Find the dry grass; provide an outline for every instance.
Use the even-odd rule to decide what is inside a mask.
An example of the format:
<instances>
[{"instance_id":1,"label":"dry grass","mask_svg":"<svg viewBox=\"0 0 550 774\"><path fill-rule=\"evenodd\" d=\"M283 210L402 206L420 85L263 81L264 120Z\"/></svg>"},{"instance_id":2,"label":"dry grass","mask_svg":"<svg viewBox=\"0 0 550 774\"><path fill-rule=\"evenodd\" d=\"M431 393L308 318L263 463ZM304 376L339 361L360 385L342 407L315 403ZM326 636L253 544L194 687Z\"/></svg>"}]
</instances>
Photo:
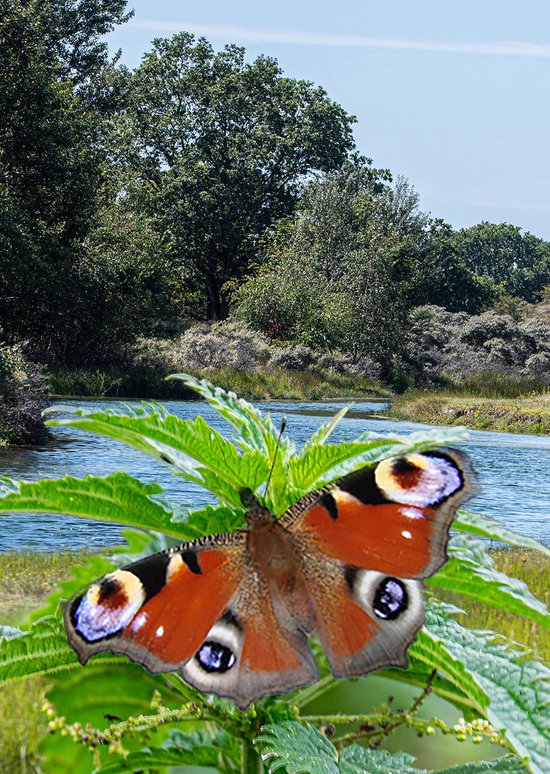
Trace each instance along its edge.
<instances>
[{"instance_id":1,"label":"dry grass","mask_svg":"<svg viewBox=\"0 0 550 774\"><path fill-rule=\"evenodd\" d=\"M388 413L395 418L432 424L461 425L477 429L536 434L550 434L550 393L514 398L491 398L462 396L434 391L412 390L397 398Z\"/></svg>"}]
</instances>

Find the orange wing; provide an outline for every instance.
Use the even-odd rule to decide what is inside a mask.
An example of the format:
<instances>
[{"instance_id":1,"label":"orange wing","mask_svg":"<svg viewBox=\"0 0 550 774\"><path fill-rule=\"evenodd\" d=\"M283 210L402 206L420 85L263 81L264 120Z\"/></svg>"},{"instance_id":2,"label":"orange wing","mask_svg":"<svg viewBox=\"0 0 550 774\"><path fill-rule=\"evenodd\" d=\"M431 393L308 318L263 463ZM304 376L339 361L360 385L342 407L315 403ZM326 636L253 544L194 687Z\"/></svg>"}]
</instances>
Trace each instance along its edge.
<instances>
[{"instance_id":1,"label":"orange wing","mask_svg":"<svg viewBox=\"0 0 550 774\"><path fill-rule=\"evenodd\" d=\"M300 500L281 518L280 523L306 545L355 567L378 571L401 578L427 578L445 562L449 527L458 506L472 494L474 477L469 459L457 450L443 449L424 453L388 458L373 468L364 468L342 478L332 487L327 487Z\"/></svg>"},{"instance_id":2,"label":"orange wing","mask_svg":"<svg viewBox=\"0 0 550 774\"><path fill-rule=\"evenodd\" d=\"M84 665L93 654L107 651L126 655L152 672L180 671L187 681L200 690L232 698L243 708L255 699L270 693L285 691L316 680L317 670L307 646L307 637L289 617L281 620L280 611L272 600L268 581L258 571L247 548L247 532L209 537L181 545L139 561L110 573L70 600L65 611L65 624L69 641Z\"/></svg>"},{"instance_id":3,"label":"orange wing","mask_svg":"<svg viewBox=\"0 0 550 774\"><path fill-rule=\"evenodd\" d=\"M64 618L69 641L83 664L95 653L107 651L124 654L154 672L175 670L196 653L212 627L227 607L238 585L238 572L242 559L246 538L244 532L231 535L221 535L185 544L151 556L108 574L90 586L85 593L77 595L67 605Z\"/></svg>"},{"instance_id":4,"label":"orange wing","mask_svg":"<svg viewBox=\"0 0 550 774\"><path fill-rule=\"evenodd\" d=\"M300 500L281 517L279 524L289 533L316 613L314 632L319 638L334 674L339 677L359 675L387 666L407 666L406 652L423 622L422 579L434 573L445 561L449 527L456 509L473 491L473 474L467 456L453 450L443 450L390 458L371 468L363 468Z\"/></svg>"}]
</instances>

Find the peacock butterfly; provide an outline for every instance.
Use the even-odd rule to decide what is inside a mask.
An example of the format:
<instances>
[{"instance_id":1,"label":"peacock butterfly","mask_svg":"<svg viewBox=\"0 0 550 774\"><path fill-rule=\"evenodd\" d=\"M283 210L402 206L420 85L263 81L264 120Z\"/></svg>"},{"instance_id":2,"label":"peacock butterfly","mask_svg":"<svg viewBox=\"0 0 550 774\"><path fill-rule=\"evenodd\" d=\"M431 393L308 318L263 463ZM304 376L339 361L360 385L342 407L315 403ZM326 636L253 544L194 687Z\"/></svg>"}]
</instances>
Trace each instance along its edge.
<instances>
[{"instance_id":1,"label":"peacock butterfly","mask_svg":"<svg viewBox=\"0 0 550 774\"><path fill-rule=\"evenodd\" d=\"M69 600L64 615L68 639L83 665L95 653L107 651L125 655L154 673L180 671L186 681L199 690L231 698L243 709L256 699L316 681L317 669L308 646L309 634L319 639L335 677L358 676L386 666L407 667L407 650L423 622L422 580L432 575L445 563L449 529L457 507L472 494L475 477L467 456L455 450L442 449L388 458L374 467L364 467L300 498L278 519L248 491L241 492L248 529L229 534L212 535L179 545L111 572Z\"/></svg>"}]
</instances>

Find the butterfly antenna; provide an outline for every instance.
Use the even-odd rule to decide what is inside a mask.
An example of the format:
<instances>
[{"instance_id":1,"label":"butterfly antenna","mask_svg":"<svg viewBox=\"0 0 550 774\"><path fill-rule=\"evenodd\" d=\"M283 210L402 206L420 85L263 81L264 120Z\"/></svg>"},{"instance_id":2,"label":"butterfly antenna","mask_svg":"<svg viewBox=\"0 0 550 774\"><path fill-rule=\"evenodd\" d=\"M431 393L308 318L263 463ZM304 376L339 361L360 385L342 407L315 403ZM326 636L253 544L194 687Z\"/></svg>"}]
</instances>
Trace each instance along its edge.
<instances>
[{"instance_id":1,"label":"butterfly antenna","mask_svg":"<svg viewBox=\"0 0 550 774\"><path fill-rule=\"evenodd\" d=\"M281 422L280 430L278 436L274 454L273 459L269 473L265 488L265 493L267 493L269 485L272 475L280 446L283 433L286 428L287 419L284 415Z\"/></svg>"}]
</instances>

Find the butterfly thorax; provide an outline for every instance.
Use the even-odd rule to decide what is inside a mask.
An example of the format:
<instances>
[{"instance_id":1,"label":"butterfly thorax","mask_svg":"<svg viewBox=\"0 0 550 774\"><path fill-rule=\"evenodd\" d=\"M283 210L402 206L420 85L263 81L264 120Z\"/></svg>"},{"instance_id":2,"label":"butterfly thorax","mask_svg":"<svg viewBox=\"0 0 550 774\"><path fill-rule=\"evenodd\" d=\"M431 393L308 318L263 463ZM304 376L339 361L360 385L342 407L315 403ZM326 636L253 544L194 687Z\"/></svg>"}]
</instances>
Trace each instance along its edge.
<instances>
[{"instance_id":1,"label":"butterfly thorax","mask_svg":"<svg viewBox=\"0 0 550 774\"><path fill-rule=\"evenodd\" d=\"M264 525L272 524L276 519L267 507L262 506L250 490L241 490L241 498L247 509L244 516L247 526L250 529Z\"/></svg>"}]
</instances>

